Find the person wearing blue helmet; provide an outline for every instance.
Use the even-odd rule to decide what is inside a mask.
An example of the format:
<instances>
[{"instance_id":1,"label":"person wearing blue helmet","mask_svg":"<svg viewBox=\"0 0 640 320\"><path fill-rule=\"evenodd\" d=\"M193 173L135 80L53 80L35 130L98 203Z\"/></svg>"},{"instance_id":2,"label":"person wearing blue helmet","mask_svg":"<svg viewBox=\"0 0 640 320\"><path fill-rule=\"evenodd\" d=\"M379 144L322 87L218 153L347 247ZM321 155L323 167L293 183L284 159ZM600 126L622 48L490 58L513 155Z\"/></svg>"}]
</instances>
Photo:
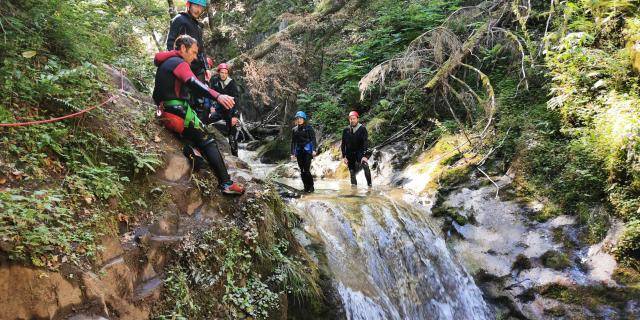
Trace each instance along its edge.
<instances>
[{"instance_id":1,"label":"person wearing blue helmet","mask_svg":"<svg viewBox=\"0 0 640 320\"><path fill-rule=\"evenodd\" d=\"M307 122L307 117L306 113L302 111L298 111L295 115L296 126L294 126L292 130L291 151L291 159L296 159L300 170L305 192L310 193L314 192L314 182L310 171L312 158L316 155L317 142L314 129Z\"/></svg>"},{"instance_id":2,"label":"person wearing blue helmet","mask_svg":"<svg viewBox=\"0 0 640 320\"><path fill-rule=\"evenodd\" d=\"M168 51L173 50L177 38L181 35L185 34L197 39L199 51L196 59L191 65L192 72L202 81L208 82L212 74L208 69L207 59L203 39L204 30L202 25L198 20L205 10L207 4L207 0L188 0L186 4L186 11L180 13L172 19L166 41L166 46Z\"/></svg>"}]
</instances>

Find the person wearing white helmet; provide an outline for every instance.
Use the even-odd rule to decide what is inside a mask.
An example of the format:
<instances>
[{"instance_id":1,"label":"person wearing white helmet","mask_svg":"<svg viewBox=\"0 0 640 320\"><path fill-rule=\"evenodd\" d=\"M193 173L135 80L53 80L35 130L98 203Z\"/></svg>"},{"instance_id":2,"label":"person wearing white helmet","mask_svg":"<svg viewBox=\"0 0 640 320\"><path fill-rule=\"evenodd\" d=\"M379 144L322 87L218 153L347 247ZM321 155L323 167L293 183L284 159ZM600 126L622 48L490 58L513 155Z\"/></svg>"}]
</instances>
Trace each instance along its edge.
<instances>
[{"instance_id":1,"label":"person wearing white helmet","mask_svg":"<svg viewBox=\"0 0 640 320\"><path fill-rule=\"evenodd\" d=\"M301 178L303 182L305 192L310 193L315 192L313 178L310 171L311 162L316 153L317 143L314 129L307 122L307 117L306 113L302 111L298 111L295 115L296 126L294 126L292 130L291 151L291 159L296 159L301 172Z\"/></svg>"},{"instance_id":2,"label":"person wearing white helmet","mask_svg":"<svg viewBox=\"0 0 640 320\"><path fill-rule=\"evenodd\" d=\"M369 187L372 186L371 176L366 155L368 148L368 133L366 127L359 123L359 114L355 111L351 111L348 117L349 121L349 125L344 129L342 134L341 149L343 161L349 168L351 185L356 187L357 183L356 176L360 169L364 170L366 180Z\"/></svg>"}]
</instances>

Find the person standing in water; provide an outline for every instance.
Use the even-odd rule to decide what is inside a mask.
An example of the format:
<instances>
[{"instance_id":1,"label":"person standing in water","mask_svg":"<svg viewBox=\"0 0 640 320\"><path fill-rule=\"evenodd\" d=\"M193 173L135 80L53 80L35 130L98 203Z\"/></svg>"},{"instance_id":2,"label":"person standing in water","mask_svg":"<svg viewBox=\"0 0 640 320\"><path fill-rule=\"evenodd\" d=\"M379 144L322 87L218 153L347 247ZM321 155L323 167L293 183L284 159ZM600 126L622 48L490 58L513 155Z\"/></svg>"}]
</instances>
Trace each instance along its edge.
<instances>
[{"instance_id":1,"label":"person standing in water","mask_svg":"<svg viewBox=\"0 0 640 320\"><path fill-rule=\"evenodd\" d=\"M314 192L314 182L310 170L312 160L316 153L317 144L314 130L311 125L307 124L307 115L302 111L298 111L295 115L296 126L294 126L292 130L291 151L291 159L296 159L301 172L301 178L303 182L305 192L310 193Z\"/></svg>"},{"instance_id":2,"label":"person standing in water","mask_svg":"<svg viewBox=\"0 0 640 320\"><path fill-rule=\"evenodd\" d=\"M366 153L368 148L368 133L366 127L365 127L359 123L359 114L355 111L351 111L348 116L349 122L349 126L344 129L342 135L341 150L344 163L348 166L350 174L351 186L357 186L356 174L363 168L368 186L372 187L372 181Z\"/></svg>"}]
</instances>

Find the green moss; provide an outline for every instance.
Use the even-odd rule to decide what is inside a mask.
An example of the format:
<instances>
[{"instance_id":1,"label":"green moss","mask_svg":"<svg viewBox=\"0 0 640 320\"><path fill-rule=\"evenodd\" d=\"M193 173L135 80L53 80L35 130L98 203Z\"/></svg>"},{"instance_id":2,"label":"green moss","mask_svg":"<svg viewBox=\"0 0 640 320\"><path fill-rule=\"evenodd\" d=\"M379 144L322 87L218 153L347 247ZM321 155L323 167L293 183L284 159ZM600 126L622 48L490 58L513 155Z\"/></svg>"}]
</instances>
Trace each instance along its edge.
<instances>
[{"instance_id":1,"label":"green moss","mask_svg":"<svg viewBox=\"0 0 640 320\"><path fill-rule=\"evenodd\" d=\"M267 143L258 150L258 155L262 162L269 163L275 163L275 162L288 159L291 153L290 142L285 139L277 139Z\"/></svg>"},{"instance_id":2,"label":"green moss","mask_svg":"<svg viewBox=\"0 0 640 320\"><path fill-rule=\"evenodd\" d=\"M529 258L522 254L519 254L514 262L512 266L512 270L526 270L531 268L532 266L531 262Z\"/></svg>"},{"instance_id":3,"label":"green moss","mask_svg":"<svg viewBox=\"0 0 640 320\"><path fill-rule=\"evenodd\" d=\"M542 262L545 267L550 268L557 270L562 270L570 266L570 261L567 255L561 252L553 250L549 250L541 256Z\"/></svg>"},{"instance_id":4,"label":"green moss","mask_svg":"<svg viewBox=\"0 0 640 320\"><path fill-rule=\"evenodd\" d=\"M467 181L472 170L472 166L467 164L463 165L457 166L456 167L443 170L439 180L440 185L444 188L449 188L457 186Z\"/></svg>"},{"instance_id":5,"label":"green moss","mask_svg":"<svg viewBox=\"0 0 640 320\"><path fill-rule=\"evenodd\" d=\"M533 217L533 219L539 222L545 222L549 220L562 214L561 209L561 208L554 203L547 203L542 210L536 213Z\"/></svg>"},{"instance_id":6,"label":"green moss","mask_svg":"<svg viewBox=\"0 0 640 320\"><path fill-rule=\"evenodd\" d=\"M565 309L561 306L557 306L547 309L545 309L544 312L545 314L554 317L561 317L565 315L566 313Z\"/></svg>"},{"instance_id":7,"label":"green moss","mask_svg":"<svg viewBox=\"0 0 640 320\"><path fill-rule=\"evenodd\" d=\"M582 286L570 287L555 283L535 288L542 296L558 300L565 303L581 305L591 309L592 310L602 305L606 305L623 310L627 302L632 299L637 299L640 293L639 288L594 286Z\"/></svg>"},{"instance_id":8,"label":"green moss","mask_svg":"<svg viewBox=\"0 0 640 320\"><path fill-rule=\"evenodd\" d=\"M623 233L615 247L613 252L617 259L622 262L623 265L635 269L636 271L640 271L640 220L636 220L630 222L627 224Z\"/></svg>"},{"instance_id":9,"label":"green moss","mask_svg":"<svg viewBox=\"0 0 640 320\"><path fill-rule=\"evenodd\" d=\"M570 249L575 247L575 244L562 227L557 227L552 229L552 238L554 242L558 243L562 243L564 248L566 249Z\"/></svg>"},{"instance_id":10,"label":"green moss","mask_svg":"<svg viewBox=\"0 0 640 320\"><path fill-rule=\"evenodd\" d=\"M460 225L464 225L470 222L470 219L465 216L458 213L458 209L450 207L437 207L432 209L432 215L436 217L448 217Z\"/></svg>"},{"instance_id":11,"label":"green moss","mask_svg":"<svg viewBox=\"0 0 640 320\"><path fill-rule=\"evenodd\" d=\"M621 267L617 267L612 276L613 280L614 280L619 284L627 286L634 287L640 289L640 272L636 270L629 268Z\"/></svg>"}]
</instances>

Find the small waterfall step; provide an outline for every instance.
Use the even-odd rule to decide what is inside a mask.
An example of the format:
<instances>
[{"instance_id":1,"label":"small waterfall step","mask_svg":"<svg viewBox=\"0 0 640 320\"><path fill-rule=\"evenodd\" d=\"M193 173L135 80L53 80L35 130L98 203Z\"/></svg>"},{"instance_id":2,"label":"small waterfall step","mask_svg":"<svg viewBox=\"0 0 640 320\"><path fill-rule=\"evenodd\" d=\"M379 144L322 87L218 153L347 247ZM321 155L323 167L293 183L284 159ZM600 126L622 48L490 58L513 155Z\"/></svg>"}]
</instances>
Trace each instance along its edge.
<instances>
[{"instance_id":1,"label":"small waterfall step","mask_svg":"<svg viewBox=\"0 0 640 320\"><path fill-rule=\"evenodd\" d=\"M134 300L139 301L144 299L152 295L155 291L160 289L164 283L162 277L158 275L145 281L141 285L136 288L135 293Z\"/></svg>"}]
</instances>

